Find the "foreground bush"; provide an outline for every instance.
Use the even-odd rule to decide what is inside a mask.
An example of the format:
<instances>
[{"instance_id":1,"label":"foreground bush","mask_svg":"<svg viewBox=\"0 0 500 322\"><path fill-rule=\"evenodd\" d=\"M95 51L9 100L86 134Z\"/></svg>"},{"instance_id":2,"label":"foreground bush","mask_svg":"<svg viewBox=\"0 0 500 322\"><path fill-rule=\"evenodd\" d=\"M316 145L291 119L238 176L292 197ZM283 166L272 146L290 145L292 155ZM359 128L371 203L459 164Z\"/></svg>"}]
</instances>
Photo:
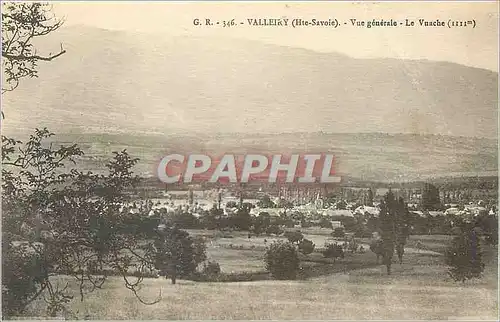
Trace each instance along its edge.
<instances>
[{"instance_id":1,"label":"foreground bush","mask_svg":"<svg viewBox=\"0 0 500 322\"><path fill-rule=\"evenodd\" d=\"M76 145L55 147L51 142L53 134L46 129L37 129L25 143L2 136L2 257L4 266L2 270L2 319L23 315L31 302L43 297L46 304L47 315L54 317L67 311L66 306L73 297L72 291L54 284L51 276L64 272L76 280L81 302L87 293L102 287L108 275L89 277L91 272L106 269L113 269L122 275L125 288L129 290L141 301L137 292L142 281L142 275L137 279L128 279L130 271L151 269L156 252L152 239L154 235L155 219L146 218L153 206L146 201L135 199L141 179L131 171L139 159L131 157L125 150L113 153L113 157L106 165L107 170L96 173L79 171L75 165L84 153ZM154 300L147 303L159 302L159 297Z\"/></svg>"},{"instance_id":2,"label":"foreground bush","mask_svg":"<svg viewBox=\"0 0 500 322\"><path fill-rule=\"evenodd\" d=\"M464 282L469 279L475 278L479 278L484 270L484 264L482 261L481 247L480 246L479 238L473 229L467 229L463 232L461 232L456 236L455 236L451 245L445 253L445 260L447 265L450 266L449 273L450 277L456 281L460 281Z\"/></svg>"},{"instance_id":3,"label":"foreground bush","mask_svg":"<svg viewBox=\"0 0 500 322\"><path fill-rule=\"evenodd\" d=\"M269 235L275 235L277 236L283 234L283 231L280 226L276 225L270 225L266 230L266 234Z\"/></svg>"},{"instance_id":4,"label":"foreground bush","mask_svg":"<svg viewBox=\"0 0 500 322\"><path fill-rule=\"evenodd\" d=\"M335 260L334 261L338 258L344 258L344 252L341 246L336 244L327 244L326 246L325 244L325 249L323 252L323 256L326 258L332 258Z\"/></svg>"},{"instance_id":5,"label":"foreground bush","mask_svg":"<svg viewBox=\"0 0 500 322\"><path fill-rule=\"evenodd\" d=\"M271 244L267 250L265 256L265 260L266 268L271 274L273 278L285 280L286 279L296 279L299 268L299 260L297 250L295 246L290 242L276 241Z\"/></svg>"},{"instance_id":6,"label":"foreground bush","mask_svg":"<svg viewBox=\"0 0 500 322\"><path fill-rule=\"evenodd\" d=\"M305 255L311 254L314 250L315 249L315 245L312 241L307 239L304 239L299 243L298 248L301 253Z\"/></svg>"},{"instance_id":7,"label":"foreground bush","mask_svg":"<svg viewBox=\"0 0 500 322\"><path fill-rule=\"evenodd\" d=\"M204 264L203 271L204 274L211 276L215 276L220 274L221 273L221 269L219 263L211 261L208 261L208 262Z\"/></svg>"},{"instance_id":8,"label":"foreground bush","mask_svg":"<svg viewBox=\"0 0 500 322\"><path fill-rule=\"evenodd\" d=\"M173 285L178 277L184 278L189 276L194 273L199 264L206 260L206 246L204 242L201 238L193 238L188 232L172 227L166 227L159 232L154 244L155 249L154 256L154 267L159 270L161 275L171 279Z\"/></svg>"},{"instance_id":9,"label":"foreground bush","mask_svg":"<svg viewBox=\"0 0 500 322\"><path fill-rule=\"evenodd\" d=\"M295 231L291 232L286 232L284 235L285 239L286 237L290 243L294 243L298 244L299 243L304 239L304 235L299 231Z\"/></svg>"},{"instance_id":10,"label":"foreground bush","mask_svg":"<svg viewBox=\"0 0 500 322\"><path fill-rule=\"evenodd\" d=\"M344 228L340 227L336 227L332 233L332 236L337 238L341 238L345 237L345 233Z\"/></svg>"}]
</instances>

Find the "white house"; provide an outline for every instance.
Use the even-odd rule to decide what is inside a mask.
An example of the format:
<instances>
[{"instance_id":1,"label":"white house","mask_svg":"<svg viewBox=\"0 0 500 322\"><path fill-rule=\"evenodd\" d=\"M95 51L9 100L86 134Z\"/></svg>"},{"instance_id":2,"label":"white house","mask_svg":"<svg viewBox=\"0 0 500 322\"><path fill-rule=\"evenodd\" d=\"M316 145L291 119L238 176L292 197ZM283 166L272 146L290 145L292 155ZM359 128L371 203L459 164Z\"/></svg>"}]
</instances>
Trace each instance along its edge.
<instances>
[{"instance_id":1,"label":"white house","mask_svg":"<svg viewBox=\"0 0 500 322\"><path fill-rule=\"evenodd\" d=\"M455 207L452 207L445 210L445 215L455 215L460 211L459 209Z\"/></svg>"},{"instance_id":2,"label":"white house","mask_svg":"<svg viewBox=\"0 0 500 322\"><path fill-rule=\"evenodd\" d=\"M279 217L284 210L283 208L263 208L255 207L250 210L250 214L253 216L259 216L260 213L265 212L270 213L268 214L272 217Z\"/></svg>"},{"instance_id":3,"label":"white house","mask_svg":"<svg viewBox=\"0 0 500 322\"><path fill-rule=\"evenodd\" d=\"M428 211L429 215L433 217L442 216L445 214L441 211Z\"/></svg>"},{"instance_id":4,"label":"white house","mask_svg":"<svg viewBox=\"0 0 500 322\"><path fill-rule=\"evenodd\" d=\"M339 210L331 209L327 209L323 212L323 216L338 217L344 216L345 217L354 217L354 213L349 210Z\"/></svg>"},{"instance_id":5,"label":"white house","mask_svg":"<svg viewBox=\"0 0 500 322\"><path fill-rule=\"evenodd\" d=\"M361 206L357 208L356 208L354 212L356 214L363 215L367 213L376 217L378 217L380 212L380 210L376 207L365 206Z\"/></svg>"}]
</instances>

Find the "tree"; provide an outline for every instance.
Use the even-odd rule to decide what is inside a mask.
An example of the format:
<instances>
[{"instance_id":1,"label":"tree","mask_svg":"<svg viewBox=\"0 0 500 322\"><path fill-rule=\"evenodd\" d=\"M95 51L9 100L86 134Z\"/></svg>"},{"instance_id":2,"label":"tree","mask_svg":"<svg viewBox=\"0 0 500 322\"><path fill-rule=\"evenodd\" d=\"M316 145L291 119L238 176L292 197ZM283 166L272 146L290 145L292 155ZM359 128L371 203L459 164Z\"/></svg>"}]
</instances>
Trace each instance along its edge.
<instances>
[{"instance_id":1,"label":"tree","mask_svg":"<svg viewBox=\"0 0 500 322\"><path fill-rule=\"evenodd\" d=\"M299 245L298 244L304 239L304 235L299 231L296 231L292 232L286 232L284 235L284 237L286 237L290 243Z\"/></svg>"},{"instance_id":2,"label":"tree","mask_svg":"<svg viewBox=\"0 0 500 322\"><path fill-rule=\"evenodd\" d=\"M358 244L356 240L353 236L349 242L348 245L348 249L351 253L355 253L358 249Z\"/></svg>"},{"instance_id":3,"label":"tree","mask_svg":"<svg viewBox=\"0 0 500 322\"><path fill-rule=\"evenodd\" d=\"M434 185L429 183L425 183L423 188L421 204L423 210L439 210L441 207L440 199L439 194L439 189L435 186Z\"/></svg>"},{"instance_id":4,"label":"tree","mask_svg":"<svg viewBox=\"0 0 500 322\"><path fill-rule=\"evenodd\" d=\"M370 232L378 231L380 228L380 218L378 218L372 215L369 215L369 217L366 222L366 227Z\"/></svg>"},{"instance_id":5,"label":"tree","mask_svg":"<svg viewBox=\"0 0 500 322\"><path fill-rule=\"evenodd\" d=\"M495 215L491 215L485 214L483 215L479 215L476 219L475 225L483 230L485 237L485 242L491 245L498 245L498 217Z\"/></svg>"},{"instance_id":6,"label":"tree","mask_svg":"<svg viewBox=\"0 0 500 322\"><path fill-rule=\"evenodd\" d=\"M206 247L203 241L199 239L194 239L185 231L179 229L173 226L160 230L154 244L155 250L152 254L155 254L155 268L159 270L163 276L170 279L174 285L178 277L187 277L194 273L199 264L206 260Z\"/></svg>"},{"instance_id":7,"label":"tree","mask_svg":"<svg viewBox=\"0 0 500 322\"><path fill-rule=\"evenodd\" d=\"M334 261L338 258L344 258L344 252L341 246L337 244L327 244L326 246L325 244L325 249L323 252L323 256L326 258L332 258L335 260Z\"/></svg>"},{"instance_id":8,"label":"tree","mask_svg":"<svg viewBox=\"0 0 500 322\"><path fill-rule=\"evenodd\" d=\"M282 198L280 200L279 198L277 205L275 205L279 208L282 208L289 209L293 208L293 204L289 201Z\"/></svg>"},{"instance_id":9,"label":"tree","mask_svg":"<svg viewBox=\"0 0 500 322\"><path fill-rule=\"evenodd\" d=\"M269 196L265 195L266 196L263 196L261 200L257 203L257 206L261 208L274 208L277 206L271 200Z\"/></svg>"},{"instance_id":10,"label":"tree","mask_svg":"<svg viewBox=\"0 0 500 322\"><path fill-rule=\"evenodd\" d=\"M347 203L343 200L341 200L337 202L336 205L336 209L343 210L345 210L347 206Z\"/></svg>"},{"instance_id":11,"label":"tree","mask_svg":"<svg viewBox=\"0 0 500 322\"><path fill-rule=\"evenodd\" d=\"M411 219L408 208L402 197L401 196L394 205L396 207L395 212L395 223L396 245L396 250L400 264L402 264L403 257L404 253L404 247L409 236L410 232L411 223Z\"/></svg>"},{"instance_id":12,"label":"tree","mask_svg":"<svg viewBox=\"0 0 500 322\"><path fill-rule=\"evenodd\" d=\"M382 256L384 265L386 265L387 269L387 274L390 275L391 271L392 258L394 253L396 240L396 201L394 195L390 189L384 197L380 205L380 216L379 214L380 223L382 246Z\"/></svg>"},{"instance_id":13,"label":"tree","mask_svg":"<svg viewBox=\"0 0 500 322\"><path fill-rule=\"evenodd\" d=\"M313 222L304 218L305 219L302 219L300 224L302 228L308 228L313 226Z\"/></svg>"},{"instance_id":14,"label":"tree","mask_svg":"<svg viewBox=\"0 0 500 322\"><path fill-rule=\"evenodd\" d=\"M28 220L20 226L16 220L25 217L22 213L26 210L25 190L16 186L25 184L26 175L31 174L23 169L31 160L17 158L13 155L16 149L22 142L2 136L2 195L2 224L2 317L7 318L22 313L28 304L40 296L41 292L47 289L51 290L48 299L50 315L54 315L58 311L72 298L63 291L52 288L48 276L45 263L46 246L38 241L39 232L33 229L32 222ZM19 84L20 79L27 77L37 77L37 61L49 61L63 54L63 50L56 55L42 56L38 55L32 43L33 38L46 35L59 28L62 22L51 17L46 5L38 3L24 3L4 2L2 6L2 95L6 92L14 90ZM58 158L59 162L79 153L75 147L64 149L60 148ZM17 177L17 173L6 169L7 164L21 172L24 178ZM30 241L26 240L27 236L34 239ZM50 166L57 166L53 161ZM1 110L2 119L5 113ZM17 163L24 162L23 166Z\"/></svg>"},{"instance_id":15,"label":"tree","mask_svg":"<svg viewBox=\"0 0 500 322\"><path fill-rule=\"evenodd\" d=\"M236 213L236 214L231 217L231 226L240 230L247 231L249 230L252 225L252 218L248 210L246 209L239 209Z\"/></svg>"},{"instance_id":16,"label":"tree","mask_svg":"<svg viewBox=\"0 0 500 322\"><path fill-rule=\"evenodd\" d=\"M341 222L343 226L345 231L354 232L358 229L359 224L363 222L363 218L361 216L355 217L345 217L345 216L341 218Z\"/></svg>"},{"instance_id":17,"label":"tree","mask_svg":"<svg viewBox=\"0 0 500 322\"><path fill-rule=\"evenodd\" d=\"M296 247L291 242L275 241L267 249L264 259L266 268L274 278L283 280L290 279L296 279L299 268L300 261L298 255Z\"/></svg>"},{"instance_id":18,"label":"tree","mask_svg":"<svg viewBox=\"0 0 500 322\"><path fill-rule=\"evenodd\" d=\"M329 220L325 218L321 218L319 224L320 227L323 228L327 228L332 229L333 227L332 222Z\"/></svg>"},{"instance_id":19,"label":"tree","mask_svg":"<svg viewBox=\"0 0 500 322\"><path fill-rule=\"evenodd\" d=\"M70 275L78 281L82 301L86 290L92 291L102 286L107 276L102 274L103 269L110 267L124 278L125 285L144 303L137 294L137 288L142 280L141 276L132 282L128 277L130 270L154 269L151 262L145 259L146 255L139 255L147 243L147 237L142 228L147 223L144 219L151 210L146 203L140 202L131 203L132 194L140 180L131 170L138 160L130 157L126 151L115 152L113 158L107 165L107 174L84 173L75 169L67 170L67 164L73 162L84 153L75 145L55 147L47 140L54 135L46 129L37 130L24 145L21 141L2 137L2 256L4 265L2 271L2 305L4 317L22 314L28 304L43 295L49 304L49 314L55 316L71 298L65 289L57 289L52 283L51 276L61 274Z\"/></svg>"},{"instance_id":20,"label":"tree","mask_svg":"<svg viewBox=\"0 0 500 322\"><path fill-rule=\"evenodd\" d=\"M391 190L388 191L382 201L380 207L380 214L379 218L380 222L381 238L381 243L374 244L371 248L378 256L382 256L384 263L387 267L387 273L391 274L391 268L392 258L395 248L397 252L400 264L402 264L405 244L410 232L411 222L411 217L403 198L396 199Z\"/></svg>"},{"instance_id":21,"label":"tree","mask_svg":"<svg viewBox=\"0 0 500 322\"><path fill-rule=\"evenodd\" d=\"M175 224L177 228L184 229L195 229L200 227L200 220L195 216L192 213L180 211L176 211L172 213L170 213L167 217L167 221L172 224Z\"/></svg>"},{"instance_id":22,"label":"tree","mask_svg":"<svg viewBox=\"0 0 500 322\"><path fill-rule=\"evenodd\" d=\"M370 189L368 190L367 201L367 206L373 206L373 193L372 189Z\"/></svg>"},{"instance_id":23,"label":"tree","mask_svg":"<svg viewBox=\"0 0 500 322\"><path fill-rule=\"evenodd\" d=\"M259 235L265 231L266 231L269 226L271 221L270 216L267 212L262 212L257 216L252 218L253 225L252 226L252 231L257 235Z\"/></svg>"},{"instance_id":24,"label":"tree","mask_svg":"<svg viewBox=\"0 0 500 322\"><path fill-rule=\"evenodd\" d=\"M482 261L482 257L480 243L480 238L478 237L476 232L471 225L464 225L462 229L459 231L458 235L454 237L452 244L447 250L445 254L445 258L446 264L450 267L449 272L450 277L456 281L460 281L464 282L469 279L480 277L484 269L484 264Z\"/></svg>"},{"instance_id":25,"label":"tree","mask_svg":"<svg viewBox=\"0 0 500 322\"><path fill-rule=\"evenodd\" d=\"M266 230L266 234L269 235L273 234L276 235L280 235L284 232L283 231L280 226L276 225L270 225Z\"/></svg>"},{"instance_id":26,"label":"tree","mask_svg":"<svg viewBox=\"0 0 500 322\"><path fill-rule=\"evenodd\" d=\"M299 243L298 245L298 249L302 254L306 255L310 254L314 251L315 245L311 240L306 239L302 239Z\"/></svg>"},{"instance_id":27,"label":"tree","mask_svg":"<svg viewBox=\"0 0 500 322\"><path fill-rule=\"evenodd\" d=\"M226 208L237 208L238 206L238 204L234 201L228 201L226 204Z\"/></svg>"},{"instance_id":28,"label":"tree","mask_svg":"<svg viewBox=\"0 0 500 322\"><path fill-rule=\"evenodd\" d=\"M249 202L242 202L241 204L241 208L244 209L245 209L250 212L251 210L251 209L255 208L255 205Z\"/></svg>"},{"instance_id":29,"label":"tree","mask_svg":"<svg viewBox=\"0 0 500 322\"><path fill-rule=\"evenodd\" d=\"M26 2L20 3L10 2L2 3L2 49L3 73L2 94L17 88L21 79L37 77L37 66L39 61L51 61L67 52L61 47L56 54L39 55L33 44L36 38L45 36L55 31L61 27L63 21L56 19L51 12L51 7L47 4L35 2Z\"/></svg>"},{"instance_id":30,"label":"tree","mask_svg":"<svg viewBox=\"0 0 500 322\"><path fill-rule=\"evenodd\" d=\"M206 229L211 229L209 230L218 229L216 228L222 229L221 222L221 218L224 213L222 209L218 208L216 204L214 204L212 208L202 217L200 219L200 224Z\"/></svg>"},{"instance_id":31,"label":"tree","mask_svg":"<svg viewBox=\"0 0 500 322\"><path fill-rule=\"evenodd\" d=\"M107 277L102 268L111 268L122 276L126 286L144 303L137 293L142 277L132 282L129 278L129 270L152 269L152 265L139 254L151 232L147 229L155 225L145 216L151 210L146 203L140 202L130 205L130 197L137 186L138 180L131 170L137 160L130 157L126 151L115 152L114 157L107 165L107 174L84 173L75 169L67 170L66 165L84 154L76 145L55 147L48 140L53 134L46 129L36 129L26 143L2 135L2 317L7 318L22 314L28 304L42 296L48 304L47 311L51 317L65 310L65 304L72 300L65 287L61 289L52 283L51 276L61 274L72 276L78 281L81 300L87 292L91 292L103 285ZM39 61L51 61L65 53L62 47L56 54L40 55L34 46L36 39L54 32L62 25L62 21L53 17L47 4L31 2L2 3L2 66L3 72L2 95L17 88L21 79L37 77L37 69Z\"/></svg>"},{"instance_id":32,"label":"tree","mask_svg":"<svg viewBox=\"0 0 500 322\"><path fill-rule=\"evenodd\" d=\"M221 272L220 264L214 261L209 261L203 264L203 272L204 274L209 276L210 277L219 275Z\"/></svg>"}]
</instances>

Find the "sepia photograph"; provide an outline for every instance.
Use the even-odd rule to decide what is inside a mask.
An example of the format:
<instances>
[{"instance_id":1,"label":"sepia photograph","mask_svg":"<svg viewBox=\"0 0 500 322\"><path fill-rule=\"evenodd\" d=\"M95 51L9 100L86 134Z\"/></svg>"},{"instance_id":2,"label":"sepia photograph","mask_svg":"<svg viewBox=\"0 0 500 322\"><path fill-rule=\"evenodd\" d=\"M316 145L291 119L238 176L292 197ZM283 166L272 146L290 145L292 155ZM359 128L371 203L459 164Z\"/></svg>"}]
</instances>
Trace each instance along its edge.
<instances>
[{"instance_id":1,"label":"sepia photograph","mask_svg":"<svg viewBox=\"0 0 500 322\"><path fill-rule=\"evenodd\" d=\"M297 1L2 1L1 186L2 320L498 320L498 189L499 1L393 2Z\"/></svg>"}]
</instances>

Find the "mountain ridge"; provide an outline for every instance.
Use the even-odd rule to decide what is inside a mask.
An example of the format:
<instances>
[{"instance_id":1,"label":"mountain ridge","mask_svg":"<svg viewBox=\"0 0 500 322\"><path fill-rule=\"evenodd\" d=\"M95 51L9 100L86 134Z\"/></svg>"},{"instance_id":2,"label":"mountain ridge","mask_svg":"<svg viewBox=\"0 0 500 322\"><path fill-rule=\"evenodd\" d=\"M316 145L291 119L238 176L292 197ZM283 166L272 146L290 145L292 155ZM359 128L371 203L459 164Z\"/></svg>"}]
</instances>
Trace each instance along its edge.
<instances>
[{"instance_id":1,"label":"mountain ridge","mask_svg":"<svg viewBox=\"0 0 500 322\"><path fill-rule=\"evenodd\" d=\"M37 127L47 126L59 132L77 131L82 132L156 132L160 133L193 132L206 133L217 132L236 133L318 131L337 133L362 132L437 134L460 136L497 137L498 73L453 63L416 60L378 59L355 59L343 54L318 52L245 40L208 39L182 37L163 39L156 36L124 32L75 27L55 32L46 43L48 50L62 43L68 52L49 64L41 64L39 79L25 81L19 88L5 97L6 119L4 129L9 133L18 129L22 132Z\"/></svg>"},{"instance_id":2,"label":"mountain ridge","mask_svg":"<svg viewBox=\"0 0 500 322\"><path fill-rule=\"evenodd\" d=\"M131 156L141 159L136 169L139 174L146 177L154 177L158 163L164 156L172 153L185 155L199 153L215 156L226 154L238 155L255 154L324 153L333 154L336 161L335 168L339 175L364 180L385 182L398 181L412 181L438 177L485 176L498 176L498 140L449 137L430 135L426 136L414 135L379 135L311 134L307 135L295 133L288 135L246 135L242 137L191 136L177 135L164 136L100 134L87 135L58 133L52 139L54 143L66 145L77 143L86 154L80 159L79 166L84 170L99 171L110 158L113 151L127 150Z\"/></svg>"},{"instance_id":3,"label":"mountain ridge","mask_svg":"<svg viewBox=\"0 0 500 322\"><path fill-rule=\"evenodd\" d=\"M81 168L91 170L102 169L111 152L126 149L141 160L138 171L142 175L153 176L159 160L168 153L304 153L315 151L334 154L338 162L339 173L365 180L387 181L406 180L445 175L498 175L498 73L448 62L412 61L389 58L379 59L355 59L343 54L325 53L260 43L251 40L199 39L188 38L162 39L157 36L76 27L58 31L44 40L43 52L47 52L63 43L67 53L51 63L40 64L39 78L26 80L14 91L3 97L6 117L2 122L3 135L19 138L31 134L34 128L46 127L57 135L53 139L60 143L78 143L86 153L82 160Z\"/></svg>"}]
</instances>

